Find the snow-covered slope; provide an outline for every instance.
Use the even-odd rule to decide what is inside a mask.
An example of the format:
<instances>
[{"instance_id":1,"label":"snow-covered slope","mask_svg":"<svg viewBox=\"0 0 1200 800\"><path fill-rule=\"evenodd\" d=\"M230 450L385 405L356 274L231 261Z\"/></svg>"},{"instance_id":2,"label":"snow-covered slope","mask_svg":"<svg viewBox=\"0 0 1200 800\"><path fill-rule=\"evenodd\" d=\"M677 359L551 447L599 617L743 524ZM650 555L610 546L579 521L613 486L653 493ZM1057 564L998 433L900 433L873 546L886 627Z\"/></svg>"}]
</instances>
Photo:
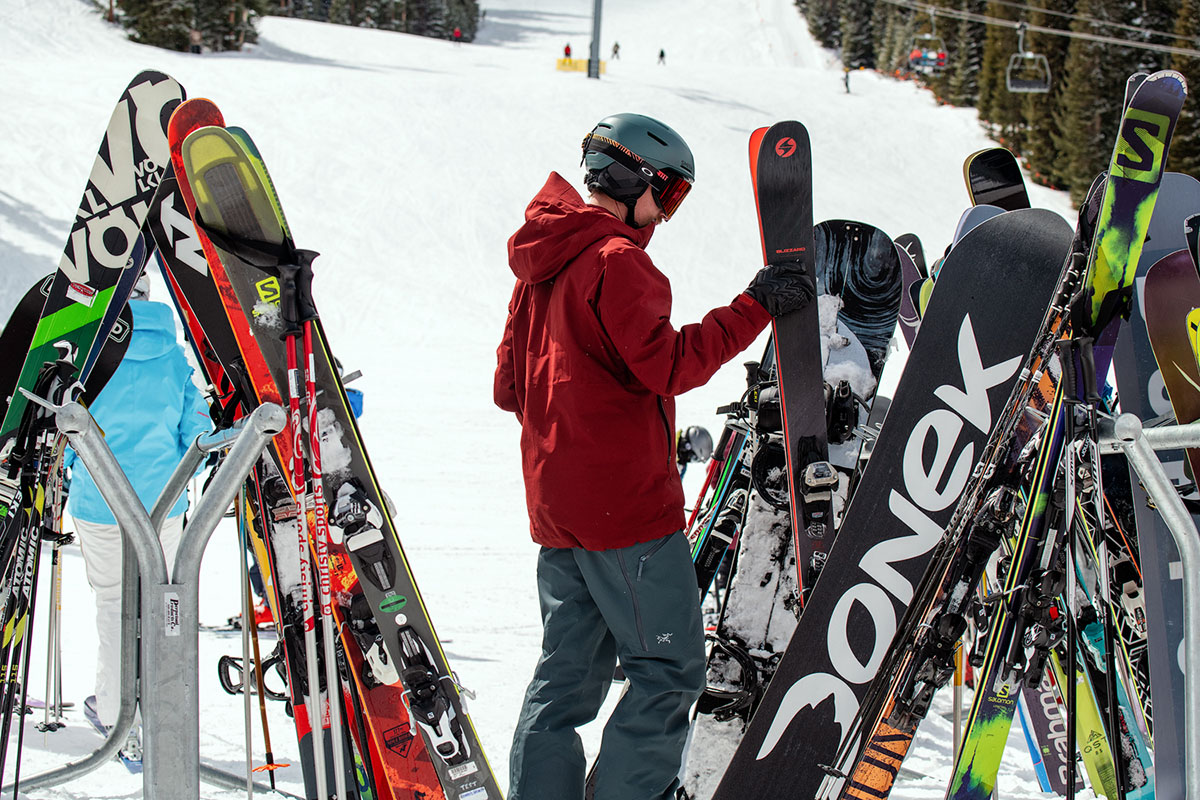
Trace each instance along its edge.
<instances>
[{"instance_id":1,"label":"snow-covered slope","mask_svg":"<svg viewBox=\"0 0 1200 800\"><path fill-rule=\"evenodd\" d=\"M789 0L608 0L603 11L602 53L619 40L622 54L600 81L553 70L564 44L585 55L591 36L591 0L490 0L477 42L467 45L277 18L262 21L260 44L241 54L177 54L131 44L84 0L8 0L0 5L0 61L5 73L0 120L0 320L32 280L54 268L112 104L130 77L145 67L170 72L194 95L215 99L229 122L250 130L267 160L299 245L321 251L315 288L332 345L349 369L363 369L364 433L377 470L397 505L404 543L461 681L480 695L471 710L494 768L504 777L511 731L541 641L533 574L536 548L527 537L515 422L490 404L494 353L512 283L504 248L528 201L552 169L578 181L579 141L599 118L622 110L648 113L670 123L688 140L696 156L699 182L679 215L657 232L650 253L674 282L676 324L693 321L741 291L762 262L745 154L751 130L790 117L808 125L814 147L815 217L863 219L894 235L914 230L934 254L946 247L966 198L960 173L964 156L988 144L972 111L936 106L928 94L866 72L854 73L848 95L835 57L815 46ZM220 693L213 676L216 655L241 650L236 637L202 634L202 745L206 759L236 771L241 765L241 703ZM91 691L92 645L90 598L77 549L66 563L66 692L78 704ZM237 550L231 528L215 535L203 574L202 619L216 624L237 611ZM719 427L714 407L740 395L744 373L738 363L762 353L757 344L703 387L680 399L680 422ZM84 753L98 742L74 716L68 732L27 735L26 775ZM139 783L114 764L67 788L36 792L39 799L137 797ZM943 731L912 757L918 771L945 774L949 745ZM272 733L277 753L295 752L287 718L275 707ZM1065 196L1034 188L1033 202L1070 215ZM931 797L942 791L937 780L899 789L899 797ZM1002 793L1023 797L1025 778L1003 777ZM298 768L278 771L281 787L298 791ZM594 754L600 731L591 725L584 742ZM205 798L236 795L206 789ZM1027 776L1024 760L1008 766Z\"/></svg>"}]
</instances>

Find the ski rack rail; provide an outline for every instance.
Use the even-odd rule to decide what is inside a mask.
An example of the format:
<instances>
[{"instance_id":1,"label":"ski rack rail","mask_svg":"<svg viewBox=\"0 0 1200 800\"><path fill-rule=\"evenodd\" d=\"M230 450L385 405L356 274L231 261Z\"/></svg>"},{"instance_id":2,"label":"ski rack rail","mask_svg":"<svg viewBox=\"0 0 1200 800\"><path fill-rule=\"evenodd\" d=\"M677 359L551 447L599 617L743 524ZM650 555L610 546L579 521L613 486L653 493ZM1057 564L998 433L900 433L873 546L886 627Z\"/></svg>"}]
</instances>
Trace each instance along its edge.
<instances>
[{"instance_id":1,"label":"ski rack rail","mask_svg":"<svg viewBox=\"0 0 1200 800\"><path fill-rule=\"evenodd\" d=\"M1200 537L1192 518L1154 451L1200 447L1200 422L1151 428L1146 428L1136 414L1124 413L1115 419L1102 417L1099 438L1101 452L1123 452L1141 480L1148 495L1170 531L1179 551L1183 578L1184 675L1185 753L1185 776L1187 793L1191 796L1200 796L1200 627L1200 557Z\"/></svg>"},{"instance_id":2,"label":"ski rack rail","mask_svg":"<svg viewBox=\"0 0 1200 800\"><path fill-rule=\"evenodd\" d=\"M143 710L143 797L147 800L198 800L200 778L229 786L229 776L209 766L201 767L199 756L199 571L206 544L249 473L272 437L286 428L287 415L278 404L262 404L235 428L199 436L190 446L148 515L88 410L76 401L57 407L31 397L55 414L57 425L88 468L104 500L120 523L125 542L136 554L136 562L126 557L122 618L121 703L118 718L104 744L87 758L20 781L26 789L60 784L83 776L107 762L121 747L134 722L138 702ZM158 530L207 453L229 447L227 454L183 531L172 574L168 572ZM133 604L139 572L141 577L141 673L139 681L135 665L137 618Z\"/></svg>"}]
</instances>

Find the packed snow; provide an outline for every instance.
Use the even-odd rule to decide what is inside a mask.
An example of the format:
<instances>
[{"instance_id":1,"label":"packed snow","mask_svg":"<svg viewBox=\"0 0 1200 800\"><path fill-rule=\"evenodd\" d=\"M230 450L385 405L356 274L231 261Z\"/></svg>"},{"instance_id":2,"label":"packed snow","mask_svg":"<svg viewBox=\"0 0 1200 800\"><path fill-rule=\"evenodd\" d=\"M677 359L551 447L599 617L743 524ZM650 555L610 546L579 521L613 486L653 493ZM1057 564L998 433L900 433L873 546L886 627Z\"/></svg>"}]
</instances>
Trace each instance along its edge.
<instances>
[{"instance_id":1,"label":"packed snow","mask_svg":"<svg viewBox=\"0 0 1200 800\"><path fill-rule=\"evenodd\" d=\"M658 230L649 252L674 283L676 324L692 321L741 292L762 262L747 163L747 140L753 129L793 117L808 126L814 150L814 219L860 219L895 235L915 231L934 257L946 247L967 200L960 171L967 154L990 145L973 110L938 106L927 92L864 70L851 74L848 94L836 56L817 47L790 0L607 0L600 49L622 46L602 81L553 69L565 43L585 54L591 37L592 0L490 0L475 43L464 44L280 18L262 20L260 43L241 53L189 55L134 45L87 0L6 0L0 7L0 62L5 69L0 135L0 254L7 276L0 288L0 320L34 279L55 268L113 103L129 80L143 68L165 70L195 96L209 97L254 137L272 173L298 245L320 251L315 292L332 346L349 370L363 370L363 432L381 481L396 503L401 536L447 653L463 684L478 694L469 708L492 766L505 786L511 731L541 643L534 573L537 548L528 538L515 421L491 404L491 376L513 278L506 264L506 239L520 223L525 205L552 169L577 182L580 140L602 116L622 111L646 112L677 128L694 150L699 181L678 216ZM28 776L87 754L101 742L79 712L93 682L92 601L77 546L64 556L64 695L75 704L64 731L39 733L40 711L27 719L22 775ZM206 630L201 635L201 750L205 762L239 774L245 764L241 699L224 694L214 677L218 655L241 652L239 635ZM904 778L893 795L902 800L941 797L951 761L947 695L923 727L906 767L923 778ZM233 526L227 522L213 535L202 575L201 620L218 626L239 610L239 555ZM679 422L720 430L715 408L742 395L745 360L760 357L760 341L703 387L679 399ZM140 797L141 782L115 761L75 783L24 795L46 800ZM1039 797L1018 728L999 781L1005 798ZM270 729L277 757L296 763L291 723L273 703ZM44 696L45 627L37 628L31 694ZM1073 218L1065 195L1032 186L1032 202ZM281 790L302 794L299 767L276 771ZM597 752L600 722L582 731L588 756ZM204 786L203 797L225 800L245 793ZM688 496L695 496L703 469L687 475ZM254 760L262 763L262 742L255 722Z\"/></svg>"}]
</instances>

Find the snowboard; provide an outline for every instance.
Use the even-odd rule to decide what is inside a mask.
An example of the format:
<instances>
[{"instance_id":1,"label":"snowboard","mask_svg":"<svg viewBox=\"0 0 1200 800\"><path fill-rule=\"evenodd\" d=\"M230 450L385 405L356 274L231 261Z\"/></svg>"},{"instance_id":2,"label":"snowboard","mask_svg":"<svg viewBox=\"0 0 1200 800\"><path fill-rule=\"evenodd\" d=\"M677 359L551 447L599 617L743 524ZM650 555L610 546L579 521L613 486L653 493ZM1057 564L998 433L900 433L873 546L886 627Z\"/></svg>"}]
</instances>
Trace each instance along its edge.
<instances>
[{"instance_id":1,"label":"snowboard","mask_svg":"<svg viewBox=\"0 0 1200 800\"><path fill-rule=\"evenodd\" d=\"M973 455L987 442L992 424L1009 399L1021 367L1040 330L1070 236L1066 223L1050 212L1031 210L1010 213L980 226L950 254L942 289L934 294L866 470L843 520L839 546L835 548L763 699L714 797L815 795L827 777L820 765L830 764L891 641L891 634L964 488L974 465Z\"/></svg>"},{"instance_id":2,"label":"snowboard","mask_svg":"<svg viewBox=\"0 0 1200 800\"><path fill-rule=\"evenodd\" d=\"M1008 150L1002 147L982 149L970 155L964 163L964 177L972 205L992 205L1007 211L1031 207L1020 165L1015 156Z\"/></svg>"}]
</instances>

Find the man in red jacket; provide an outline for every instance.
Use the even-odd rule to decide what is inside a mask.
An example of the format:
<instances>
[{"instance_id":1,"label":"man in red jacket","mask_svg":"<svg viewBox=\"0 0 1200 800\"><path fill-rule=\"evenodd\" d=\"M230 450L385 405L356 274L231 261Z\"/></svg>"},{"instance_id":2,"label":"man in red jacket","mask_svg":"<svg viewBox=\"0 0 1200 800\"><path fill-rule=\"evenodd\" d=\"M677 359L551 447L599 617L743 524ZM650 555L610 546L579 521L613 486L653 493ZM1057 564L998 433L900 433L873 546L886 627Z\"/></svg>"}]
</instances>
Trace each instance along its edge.
<instances>
[{"instance_id":1,"label":"man in red jacket","mask_svg":"<svg viewBox=\"0 0 1200 800\"><path fill-rule=\"evenodd\" d=\"M644 251L656 226L674 214L694 182L693 156L681 136L659 121L633 113L604 118L583 142L587 201L555 172L526 209L524 225L509 239L509 264L517 278L498 358L494 389L497 406L515 414L522 425L521 450L532 539L539 544L538 583L544 629L543 648L518 721L511 754L509 800L583 800L586 763L576 728L594 719L608 690L617 657L630 684L605 728L597 769L595 800L657 800L674 797L690 707L704 687L705 652L697 589L684 527L684 495L674 460L675 396L707 382L718 369L752 343L771 320L812 300L813 279L796 263L765 267L733 302L678 330L670 324L671 286Z\"/></svg>"}]
</instances>

